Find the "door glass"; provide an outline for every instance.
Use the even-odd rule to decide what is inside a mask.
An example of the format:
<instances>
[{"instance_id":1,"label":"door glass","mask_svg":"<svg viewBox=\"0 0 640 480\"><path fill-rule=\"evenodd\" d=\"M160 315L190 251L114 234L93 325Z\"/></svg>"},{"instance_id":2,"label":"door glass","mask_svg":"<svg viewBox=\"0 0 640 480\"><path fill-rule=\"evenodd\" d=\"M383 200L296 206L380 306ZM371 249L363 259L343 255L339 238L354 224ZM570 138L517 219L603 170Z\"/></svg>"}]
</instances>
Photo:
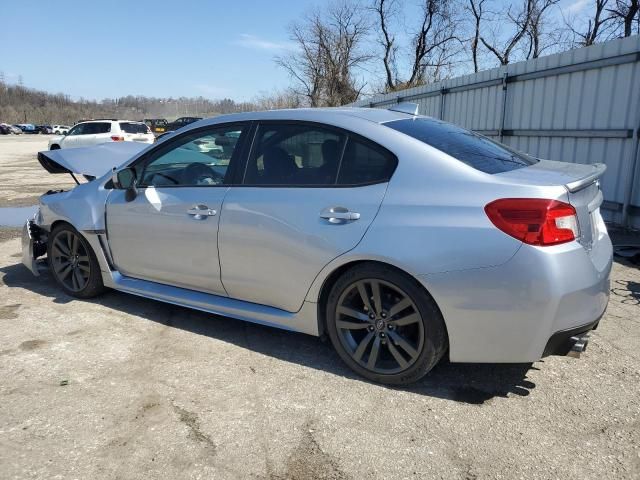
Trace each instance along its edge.
<instances>
[{"instance_id":1,"label":"door glass","mask_svg":"<svg viewBox=\"0 0 640 480\"><path fill-rule=\"evenodd\" d=\"M362 185L385 182L389 180L395 169L397 161L394 155L382 148L374 144L350 137L347 144L341 164L340 171L337 183L341 185Z\"/></svg>"},{"instance_id":2,"label":"door glass","mask_svg":"<svg viewBox=\"0 0 640 480\"><path fill-rule=\"evenodd\" d=\"M172 142L168 150L164 149L150 159L139 176L139 186L212 186L222 184L244 127L238 125L184 135L176 142Z\"/></svg>"},{"instance_id":3,"label":"door glass","mask_svg":"<svg viewBox=\"0 0 640 480\"><path fill-rule=\"evenodd\" d=\"M335 185L338 168L346 136L340 132L309 125L281 124L260 125L255 144L256 146L245 171L244 184L255 185L284 185L288 186L323 185Z\"/></svg>"},{"instance_id":4,"label":"door glass","mask_svg":"<svg viewBox=\"0 0 640 480\"><path fill-rule=\"evenodd\" d=\"M86 124L81 124L74 126L68 133L69 136L73 136L85 134Z\"/></svg>"}]
</instances>

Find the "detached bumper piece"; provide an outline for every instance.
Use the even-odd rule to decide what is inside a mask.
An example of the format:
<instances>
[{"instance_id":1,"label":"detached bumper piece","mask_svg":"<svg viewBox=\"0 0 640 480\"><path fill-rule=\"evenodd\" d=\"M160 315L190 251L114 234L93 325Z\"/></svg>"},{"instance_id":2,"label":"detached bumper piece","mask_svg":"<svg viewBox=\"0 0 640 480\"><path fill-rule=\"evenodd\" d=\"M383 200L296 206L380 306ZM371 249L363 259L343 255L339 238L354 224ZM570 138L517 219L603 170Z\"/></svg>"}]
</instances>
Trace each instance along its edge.
<instances>
[{"instance_id":1,"label":"detached bumper piece","mask_svg":"<svg viewBox=\"0 0 640 480\"><path fill-rule=\"evenodd\" d=\"M46 254L46 232L35 224L32 220L28 220L23 227L22 238L22 262L35 276L39 276L39 273L36 260L39 257Z\"/></svg>"},{"instance_id":2,"label":"detached bumper piece","mask_svg":"<svg viewBox=\"0 0 640 480\"><path fill-rule=\"evenodd\" d=\"M591 323L570 329L557 332L551 336L544 350L543 357L552 355L567 356L579 358L581 353L585 351L588 345L589 337L589 333L597 328L600 318Z\"/></svg>"}]
</instances>

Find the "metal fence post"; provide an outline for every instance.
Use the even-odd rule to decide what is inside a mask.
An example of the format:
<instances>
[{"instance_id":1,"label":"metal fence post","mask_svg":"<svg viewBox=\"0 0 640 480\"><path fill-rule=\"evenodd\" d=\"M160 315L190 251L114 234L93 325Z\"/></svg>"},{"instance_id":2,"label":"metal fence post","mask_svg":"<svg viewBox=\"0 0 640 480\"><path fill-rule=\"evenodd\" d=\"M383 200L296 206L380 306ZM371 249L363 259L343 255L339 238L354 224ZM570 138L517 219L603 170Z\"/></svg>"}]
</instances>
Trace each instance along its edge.
<instances>
[{"instance_id":1,"label":"metal fence post","mask_svg":"<svg viewBox=\"0 0 640 480\"><path fill-rule=\"evenodd\" d=\"M507 94L508 90L507 88L508 78L508 74L506 71L503 76L502 83L502 89L503 93L502 98L502 107L500 116L499 135L499 139L501 143L503 141L504 133L507 99Z\"/></svg>"},{"instance_id":2,"label":"metal fence post","mask_svg":"<svg viewBox=\"0 0 640 480\"><path fill-rule=\"evenodd\" d=\"M441 101L440 104L439 119L444 120L445 97L445 95L449 92L447 91L449 90L444 87L443 86L440 90Z\"/></svg>"}]
</instances>

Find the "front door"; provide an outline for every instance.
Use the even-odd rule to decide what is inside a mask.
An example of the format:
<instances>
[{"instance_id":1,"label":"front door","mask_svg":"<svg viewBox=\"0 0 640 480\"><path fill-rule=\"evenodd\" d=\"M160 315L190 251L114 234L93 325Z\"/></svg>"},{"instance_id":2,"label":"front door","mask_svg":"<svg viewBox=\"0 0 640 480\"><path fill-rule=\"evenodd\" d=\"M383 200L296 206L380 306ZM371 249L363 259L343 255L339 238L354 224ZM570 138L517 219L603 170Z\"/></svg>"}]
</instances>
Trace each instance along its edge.
<instances>
[{"instance_id":1,"label":"front door","mask_svg":"<svg viewBox=\"0 0 640 480\"><path fill-rule=\"evenodd\" d=\"M122 275L221 295L225 295L220 276L217 241L220 212L227 189L227 180L230 164L239 153L244 126L238 124L230 126L201 128L181 135L160 145L134 164L138 181L138 195L133 201L127 201L124 190L114 190L107 200L107 234L115 266Z\"/></svg>"},{"instance_id":2,"label":"front door","mask_svg":"<svg viewBox=\"0 0 640 480\"><path fill-rule=\"evenodd\" d=\"M259 125L240 185L232 186L226 196L222 210L219 244L222 279L228 295L233 298L276 307L291 312L299 311L314 279L326 264L357 245L376 215L385 193L388 180L398 162L394 156L377 145L343 131L314 124L296 123L264 123Z\"/></svg>"}]
</instances>

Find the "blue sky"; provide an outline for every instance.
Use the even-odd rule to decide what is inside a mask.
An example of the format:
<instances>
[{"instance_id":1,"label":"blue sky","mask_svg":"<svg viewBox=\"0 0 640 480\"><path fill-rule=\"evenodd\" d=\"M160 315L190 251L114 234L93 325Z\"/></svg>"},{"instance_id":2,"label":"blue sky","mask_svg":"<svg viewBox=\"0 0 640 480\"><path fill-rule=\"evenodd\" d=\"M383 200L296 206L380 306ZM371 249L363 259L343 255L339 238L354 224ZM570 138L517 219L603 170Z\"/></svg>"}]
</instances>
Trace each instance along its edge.
<instances>
[{"instance_id":1,"label":"blue sky","mask_svg":"<svg viewBox=\"0 0 640 480\"><path fill-rule=\"evenodd\" d=\"M11 0L3 3L0 14L0 44L13 46L0 52L0 69L11 84L21 75L26 86L54 92L65 92L75 97L98 98L143 94L149 96L202 96L210 98L231 97L235 99L249 99L259 92L285 87L288 83L287 75L275 66L272 58L290 47L286 27L315 3L311 0L243 1L170 0L137 1L113 0L106 2L63 0L42 2L31 0Z\"/></svg>"},{"instance_id":2,"label":"blue sky","mask_svg":"<svg viewBox=\"0 0 640 480\"><path fill-rule=\"evenodd\" d=\"M0 69L9 83L16 83L20 74L26 86L53 92L64 92L75 98L103 99L127 95L166 96L203 96L209 98L229 97L238 100L249 100L257 94L283 88L290 84L285 72L273 63L274 56L285 53L291 47L286 27L314 5L322 5L325 0L238 0L234 1L204 0L112 0L105 2L62 0L42 2L34 0L8 0L2 4L0 15L0 45L12 45L0 52ZM562 0L563 10L574 13L583 9L590 0Z\"/></svg>"}]
</instances>

